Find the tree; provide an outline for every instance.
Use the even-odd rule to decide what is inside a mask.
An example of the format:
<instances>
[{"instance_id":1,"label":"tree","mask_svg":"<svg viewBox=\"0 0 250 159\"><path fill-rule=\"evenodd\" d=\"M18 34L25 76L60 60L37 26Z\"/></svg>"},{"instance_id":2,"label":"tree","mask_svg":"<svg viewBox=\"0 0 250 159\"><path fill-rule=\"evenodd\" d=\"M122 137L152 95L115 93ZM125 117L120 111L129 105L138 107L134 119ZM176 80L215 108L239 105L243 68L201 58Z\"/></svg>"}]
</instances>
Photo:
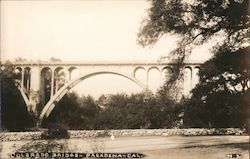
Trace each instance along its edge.
<instances>
[{"instance_id":1,"label":"tree","mask_svg":"<svg viewBox=\"0 0 250 159\"><path fill-rule=\"evenodd\" d=\"M52 57L51 56L50 61L54 62L58 62L62 61L60 58Z\"/></svg>"},{"instance_id":2,"label":"tree","mask_svg":"<svg viewBox=\"0 0 250 159\"><path fill-rule=\"evenodd\" d=\"M192 90L192 96L190 100L186 101L186 105L184 115L184 120L188 126L204 127L246 127L249 114L248 110L249 110L248 100L249 94L249 66L247 62L249 55L249 48L247 48L232 52L228 49L222 50L218 53L211 59L203 64L199 72L200 79L200 83Z\"/></svg>"},{"instance_id":3,"label":"tree","mask_svg":"<svg viewBox=\"0 0 250 159\"><path fill-rule=\"evenodd\" d=\"M18 79L18 75L14 73L14 67L10 62L6 62L6 63L1 69L1 121L1 126L3 130L16 131L18 131L25 130L34 126L35 122L35 121L32 115L28 111L24 101L16 85L16 80Z\"/></svg>"},{"instance_id":4,"label":"tree","mask_svg":"<svg viewBox=\"0 0 250 159\"><path fill-rule=\"evenodd\" d=\"M215 53L222 46L232 50L244 47L244 44L248 43L249 39L250 13L249 1L247 0L195 0L191 2L187 0L151 0L151 7L148 11L148 18L143 21L142 26L138 35L138 43L144 46L151 45L158 41L164 34L179 35L178 48L170 54L180 61L183 61L187 55L189 55L194 47L205 43L217 36L223 36L224 38L222 43L213 49Z\"/></svg>"},{"instance_id":5,"label":"tree","mask_svg":"<svg viewBox=\"0 0 250 159\"><path fill-rule=\"evenodd\" d=\"M184 63L188 56L192 52L193 48L199 46L219 37L220 41L215 44L211 51L215 56L212 61L206 63L207 67L204 64L200 70L201 82L193 91L193 95L190 101L186 101L189 106L189 110L186 109L186 117L189 116L192 121L198 121L195 119L205 119L197 125L206 123L205 120L212 120L217 123L211 123L207 125L225 125L225 122L220 124L214 119L222 120L221 116L215 113L223 114L235 104L245 110L240 113L248 112L247 104L247 92L249 92L248 84L249 80L246 76L248 76L248 55L240 54L243 51L249 52L248 48L250 39L249 32L250 34L250 9L248 0L196 0L192 1L184 0L151 0L151 6L148 11L148 17L143 21L142 26L138 35L138 43L144 47L155 44L163 35L177 35L179 39L177 43L177 48L171 52L169 56L175 62L169 79L163 87L163 93L169 93L169 91L183 75L180 68L182 68ZM242 126L246 124L246 120L237 118L237 119L245 122L232 124ZM234 103L238 101L243 101L243 104ZM244 119L247 114L241 114ZM220 106L223 110L216 109ZM234 61L235 57L239 61ZM224 100L222 103L220 97ZM245 69L240 69L244 66ZM206 113L206 111L211 111Z\"/></svg>"},{"instance_id":6,"label":"tree","mask_svg":"<svg viewBox=\"0 0 250 159\"><path fill-rule=\"evenodd\" d=\"M215 53L219 51L222 46L233 51L244 47L249 44L250 22L249 20L250 16L249 0L196 0L192 1L184 0L151 0L151 6L148 11L148 17L143 20L138 36L137 42L144 47L146 46L155 44L163 35L177 35L178 37L177 48L171 52L168 57L172 59L175 64L173 64L173 68L169 79L164 87L165 90L169 90L177 85L178 80L183 77L183 72L180 71L183 66L183 61L188 58L194 47L199 46L212 40L219 37L221 40L214 45L212 52Z\"/></svg>"},{"instance_id":7,"label":"tree","mask_svg":"<svg viewBox=\"0 0 250 159\"><path fill-rule=\"evenodd\" d=\"M78 95L74 93L68 93L58 102L48 118L44 119L43 124L43 126L46 126L52 123L58 123L68 125L70 125L71 128L76 128L78 125L81 119L81 117L79 114L79 104L77 103L78 97Z\"/></svg>"},{"instance_id":8,"label":"tree","mask_svg":"<svg viewBox=\"0 0 250 159\"><path fill-rule=\"evenodd\" d=\"M96 127L99 129L128 129L151 128L171 128L177 126L177 122L179 121L179 107L175 105L173 101L166 99L165 100L166 96L162 97L147 93L141 93L137 94L128 95L124 94L120 94L112 95L108 97L110 99L105 99L104 110L103 108L97 117L96 122ZM100 98L103 99L104 97Z\"/></svg>"},{"instance_id":9,"label":"tree","mask_svg":"<svg viewBox=\"0 0 250 159\"><path fill-rule=\"evenodd\" d=\"M73 92L70 92L65 95L56 105L49 117L44 120L43 125L44 126L48 126L52 123L57 123L68 126L71 129L93 129L95 124L94 122L95 116L99 113L99 109L100 109L94 100L91 96L84 97L80 97L77 93Z\"/></svg>"}]
</instances>

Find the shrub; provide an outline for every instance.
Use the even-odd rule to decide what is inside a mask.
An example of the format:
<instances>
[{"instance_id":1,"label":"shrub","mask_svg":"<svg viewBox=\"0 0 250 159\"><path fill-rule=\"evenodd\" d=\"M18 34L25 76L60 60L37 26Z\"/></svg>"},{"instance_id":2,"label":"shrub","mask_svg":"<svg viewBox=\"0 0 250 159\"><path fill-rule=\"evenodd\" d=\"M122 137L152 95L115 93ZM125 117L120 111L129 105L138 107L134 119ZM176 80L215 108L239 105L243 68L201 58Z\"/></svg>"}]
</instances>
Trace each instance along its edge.
<instances>
[{"instance_id":1,"label":"shrub","mask_svg":"<svg viewBox=\"0 0 250 159\"><path fill-rule=\"evenodd\" d=\"M70 137L66 127L64 125L56 123L52 123L54 124L48 124L47 128L46 130L42 132L41 137L43 139L61 139L66 138L66 139Z\"/></svg>"}]
</instances>

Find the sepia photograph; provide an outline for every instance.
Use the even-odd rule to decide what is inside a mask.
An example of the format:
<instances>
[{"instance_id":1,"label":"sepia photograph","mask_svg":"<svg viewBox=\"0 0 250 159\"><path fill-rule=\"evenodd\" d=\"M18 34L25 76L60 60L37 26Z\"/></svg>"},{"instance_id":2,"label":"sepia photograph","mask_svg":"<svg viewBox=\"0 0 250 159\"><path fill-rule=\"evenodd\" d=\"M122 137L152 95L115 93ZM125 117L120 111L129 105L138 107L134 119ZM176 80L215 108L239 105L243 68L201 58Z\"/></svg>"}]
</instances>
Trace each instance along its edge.
<instances>
[{"instance_id":1,"label":"sepia photograph","mask_svg":"<svg viewBox=\"0 0 250 159\"><path fill-rule=\"evenodd\" d=\"M64 159L69 158L96 159L100 158L121 159L132 158L155 159L249 159L250 155L250 109L249 99L250 95L249 66L250 55L250 0L0 0L0 118L0 159Z\"/></svg>"}]
</instances>

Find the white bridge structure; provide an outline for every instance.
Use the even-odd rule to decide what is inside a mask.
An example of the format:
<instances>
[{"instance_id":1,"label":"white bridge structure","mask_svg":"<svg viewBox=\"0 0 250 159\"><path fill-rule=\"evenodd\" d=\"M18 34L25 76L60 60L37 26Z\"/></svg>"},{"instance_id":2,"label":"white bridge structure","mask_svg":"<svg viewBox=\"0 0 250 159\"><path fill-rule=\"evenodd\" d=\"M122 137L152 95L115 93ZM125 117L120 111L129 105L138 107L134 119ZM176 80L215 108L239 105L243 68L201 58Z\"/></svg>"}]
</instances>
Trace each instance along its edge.
<instances>
[{"instance_id":1,"label":"white bridge structure","mask_svg":"<svg viewBox=\"0 0 250 159\"><path fill-rule=\"evenodd\" d=\"M172 63L155 61L85 61L81 62L73 61L75 62L63 61L26 61L22 62L14 62L15 70L18 75L19 73L19 89L23 97L29 111L34 113L39 116L40 121L49 116L56 104L61 98L75 86L87 78L101 74L111 74L121 76L137 84L144 90L150 90L149 84L150 86L149 74L153 71L158 72L158 77L154 77L160 80L154 83L160 86L166 79L168 71L171 71ZM183 70L185 73L183 85L183 95L189 94L189 92L195 85L198 81L198 77L197 73L201 62L197 61L189 61L184 64ZM43 106L39 112L38 110L38 105Z\"/></svg>"}]
</instances>

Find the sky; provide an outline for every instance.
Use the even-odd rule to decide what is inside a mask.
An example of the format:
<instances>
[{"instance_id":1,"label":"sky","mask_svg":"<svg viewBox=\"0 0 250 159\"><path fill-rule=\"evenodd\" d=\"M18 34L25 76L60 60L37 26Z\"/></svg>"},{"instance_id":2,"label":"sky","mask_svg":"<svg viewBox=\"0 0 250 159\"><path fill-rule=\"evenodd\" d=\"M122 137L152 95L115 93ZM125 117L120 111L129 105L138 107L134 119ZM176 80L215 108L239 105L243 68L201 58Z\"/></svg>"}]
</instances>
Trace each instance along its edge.
<instances>
[{"instance_id":1,"label":"sky","mask_svg":"<svg viewBox=\"0 0 250 159\"><path fill-rule=\"evenodd\" d=\"M59 58L65 61L82 61L101 60L105 61L116 60L156 60L163 55L165 55L176 47L176 38L166 36L162 38L152 47L143 48L136 43L137 34L141 25L142 20L147 16L147 10L150 6L149 1L143 0L75 0L71 1L67 0L62 0L42 1L38 0L32 1L17 1L13 0L9 1L1 1L1 61L9 60L13 60L20 57L30 60L48 60L52 57ZM191 60L199 60L206 59L210 56L206 45L194 51ZM97 88L85 88L88 90L94 90ZM118 77L107 78L107 81ZM92 81L96 81L94 76ZM199 55L202 51L202 56ZM128 86L130 89L132 86Z\"/></svg>"},{"instance_id":2,"label":"sky","mask_svg":"<svg viewBox=\"0 0 250 159\"><path fill-rule=\"evenodd\" d=\"M67 1L2 1L1 8L1 51L3 60L16 58L18 55L24 58L36 60L36 59L47 60L52 56L66 60L86 60L98 59L102 60L119 59L150 58L155 57L162 52L156 49L150 50L144 49L136 44L136 34L139 29L141 21L146 14L146 10L150 4L142 0L129 1L99 0Z\"/></svg>"}]
</instances>

